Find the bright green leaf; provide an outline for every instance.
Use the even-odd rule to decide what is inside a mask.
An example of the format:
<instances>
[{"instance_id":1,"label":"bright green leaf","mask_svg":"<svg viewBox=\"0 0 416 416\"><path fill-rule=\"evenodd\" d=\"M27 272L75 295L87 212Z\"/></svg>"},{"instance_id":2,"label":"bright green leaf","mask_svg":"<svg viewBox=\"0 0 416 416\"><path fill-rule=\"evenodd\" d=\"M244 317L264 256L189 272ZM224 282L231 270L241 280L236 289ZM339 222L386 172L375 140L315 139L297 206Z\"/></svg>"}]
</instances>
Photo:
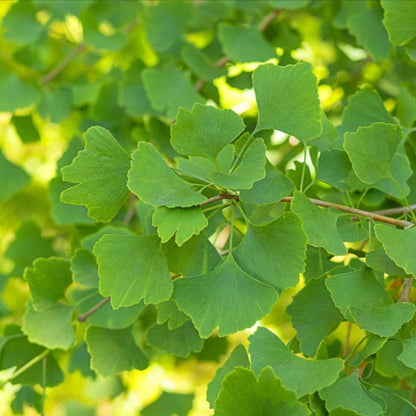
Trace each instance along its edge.
<instances>
[{"instance_id":1,"label":"bright green leaf","mask_svg":"<svg viewBox=\"0 0 416 416\"><path fill-rule=\"evenodd\" d=\"M296 286L299 280L300 273L304 270L306 249L306 237L299 217L291 213L285 213L273 222L263 226L257 226L248 224L246 234L240 246L235 250L234 254L236 261L241 268L250 275L267 284L272 286L277 290L283 290L287 288Z\"/></svg>"},{"instance_id":2,"label":"bright green leaf","mask_svg":"<svg viewBox=\"0 0 416 416\"><path fill-rule=\"evenodd\" d=\"M383 22L388 31L390 40L395 44L402 45L409 41L416 36L416 28L414 23L416 20L416 6L413 1L403 0L381 0L381 4L385 12Z\"/></svg>"},{"instance_id":3,"label":"bright green leaf","mask_svg":"<svg viewBox=\"0 0 416 416\"><path fill-rule=\"evenodd\" d=\"M96 243L94 250L97 260L100 279L99 290L104 297L111 296L111 304L115 309L136 304L143 300L145 304L156 303L169 299L173 286L165 260L160 251L160 243L156 235L140 236L135 235L129 236L105 235Z\"/></svg>"},{"instance_id":4,"label":"bright green leaf","mask_svg":"<svg viewBox=\"0 0 416 416\"><path fill-rule=\"evenodd\" d=\"M397 358L407 366L411 368L416 370L416 338L410 338L408 339L404 339L400 341L402 345L402 351L398 356Z\"/></svg>"},{"instance_id":5,"label":"bright green leaf","mask_svg":"<svg viewBox=\"0 0 416 416\"><path fill-rule=\"evenodd\" d=\"M391 275L402 276L406 274L402 268L397 267L395 263L387 256L385 251L383 247L379 248L379 249L371 251L366 254L366 264L370 267L374 269Z\"/></svg>"},{"instance_id":6,"label":"bright green leaf","mask_svg":"<svg viewBox=\"0 0 416 416\"><path fill-rule=\"evenodd\" d=\"M178 308L190 316L201 337L206 338L212 333L215 328L219 327L219 336L226 335L249 327L268 313L277 299L277 294L274 289L249 275L238 266L233 257L229 255L226 260L213 271L205 275L175 280L175 289L173 297L178 306Z\"/></svg>"},{"instance_id":7,"label":"bright green leaf","mask_svg":"<svg viewBox=\"0 0 416 416\"><path fill-rule=\"evenodd\" d=\"M306 405L298 401L295 392L285 389L282 385L280 379L275 376L271 367L263 368L257 380L253 371L242 367L237 367L234 371L230 373L224 378L222 388L215 403L215 416L225 416L243 414L247 416L308 416L310 413Z\"/></svg>"},{"instance_id":8,"label":"bright green leaf","mask_svg":"<svg viewBox=\"0 0 416 416\"><path fill-rule=\"evenodd\" d=\"M141 410L141 415L144 416L187 416L192 408L194 396L193 394L181 394L168 392L164 391L160 397L155 401Z\"/></svg>"},{"instance_id":9,"label":"bright green leaf","mask_svg":"<svg viewBox=\"0 0 416 416\"><path fill-rule=\"evenodd\" d=\"M338 377L343 368L343 360L336 358L316 361L303 358L293 354L285 344L276 336L271 332L265 328L261 327L257 329L256 333L249 338L250 342L249 350L252 362L252 369L259 375L264 367L271 366L276 376L280 378L284 387L295 391L298 397L308 394L332 384Z\"/></svg>"},{"instance_id":10,"label":"bright green leaf","mask_svg":"<svg viewBox=\"0 0 416 416\"><path fill-rule=\"evenodd\" d=\"M73 274L73 281L85 287L97 288L99 283L98 271L98 267L95 258L88 250L82 249L78 249L75 254L72 260L71 266L71 270Z\"/></svg>"},{"instance_id":11,"label":"bright green leaf","mask_svg":"<svg viewBox=\"0 0 416 416\"><path fill-rule=\"evenodd\" d=\"M220 150L239 136L245 128L243 121L237 114L230 110L218 109L214 107L200 104L195 104L190 111L180 107L177 116L176 123L171 126L171 143L177 152L185 155L200 156L214 158Z\"/></svg>"},{"instance_id":12,"label":"bright green leaf","mask_svg":"<svg viewBox=\"0 0 416 416\"><path fill-rule=\"evenodd\" d=\"M86 143L85 150L81 151L69 166L62 168L63 180L79 184L64 191L60 196L63 202L87 206L89 216L99 221L108 222L116 215L125 201L128 193L126 183L128 170L130 166L130 160L127 154L108 130L101 127L97 126L88 129L84 136Z\"/></svg>"},{"instance_id":13,"label":"bright green leaf","mask_svg":"<svg viewBox=\"0 0 416 416\"><path fill-rule=\"evenodd\" d=\"M381 406L376 401L372 400L362 386L356 373L352 373L351 375L339 379L333 384L319 391L319 395L326 401L326 407L330 412L338 408L354 411L357 415L368 416L378 416L382 414L383 410Z\"/></svg>"},{"instance_id":14,"label":"bright green leaf","mask_svg":"<svg viewBox=\"0 0 416 416\"><path fill-rule=\"evenodd\" d=\"M397 339L389 339L377 353L375 361L375 368L378 373L385 377L397 377L400 379L409 375L414 374L414 371L408 367L400 360L398 358L402 352L402 343Z\"/></svg>"},{"instance_id":15,"label":"bright green leaf","mask_svg":"<svg viewBox=\"0 0 416 416\"><path fill-rule=\"evenodd\" d=\"M338 215L328 211L313 204L306 196L299 192L296 192L291 204L293 212L301 218L303 225L303 227L308 237L309 244L318 247L322 247L330 253L337 255L341 255L346 254L346 249L337 228Z\"/></svg>"},{"instance_id":16,"label":"bright green leaf","mask_svg":"<svg viewBox=\"0 0 416 416\"><path fill-rule=\"evenodd\" d=\"M108 376L120 373L120 372L135 369L144 370L148 365L148 360L141 350L136 344L131 333L131 328L116 330L89 326L86 333L86 339L88 350L91 355L91 368L99 374L103 376Z\"/></svg>"},{"instance_id":17,"label":"bright green leaf","mask_svg":"<svg viewBox=\"0 0 416 416\"><path fill-rule=\"evenodd\" d=\"M19 191L30 182L30 177L25 170L14 164L4 157L3 153L0 150L0 176L2 185L0 188L0 200L4 200L15 193Z\"/></svg>"},{"instance_id":18,"label":"bright green leaf","mask_svg":"<svg viewBox=\"0 0 416 416\"><path fill-rule=\"evenodd\" d=\"M136 150L133 154L131 168L128 173L128 185L129 189L145 202L154 205L164 205L170 208L178 207L186 207L198 205L206 199L204 196L194 190L190 184L176 175L165 162L160 154L152 144L140 141Z\"/></svg>"},{"instance_id":19,"label":"bright green leaf","mask_svg":"<svg viewBox=\"0 0 416 416\"><path fill-rule=\"evenodd\" d=\"M182 208L169 208L162 206L157 206L153 215L152 224L157 227L157 231L162 243L166 242L175 234L175 241L178 246L182 246L187 241L194 235L198 235L202 230L208 226L208 221L201 208L200 207Z\"/></svg>"},{"instance_id":20,"label":"bright green leaf","mask_svg":"<svg viewBox=\"0 0 416 416\"><path fill-rule=\"evenodd\" d=\"M187 315L182 312L178 310L176 303L172 300L168 300L160 303L157 306L158 312L157 319L157 323L160 325L167 321L167 327L169 330L177 328L185 323L189 319Z\"/></svg>"},{"instance_id":21,"label":"bright green leaf","mask_svg":"<svg viewBox=\"0 0 416 416\"><path fill-rule=\"evenodd\" d=\"M402 133L399 126L385 123L375 123L367 127L359 127L354 133L346 133L344 137L344 147L351 161L354 171L360 180L368 184L374 184L383 178L391 175L390 168L394 155L402 137Z\"/></svg>"},{"instance_id":22,"label":"bright green leaf","mask_svg":"<svg viewBox=\"0 0 416 416\"><path fill-rule=\"evenodd\" d=\"M295 65L277 66L270 64L261 65L253 72L253 82L258 106L259 114L256 130L271 129L279 130L295 136L300 140L306 140L314 138L320 135L322 128L320 107L317 88L317 81L310 64L302 62Z\"/></svg>"},{"instance_id":23,"label":"bright green leaf","mask_svg":"<svg viewBox=\"0 0 416 416\"><path fill-rule=\"evenodd\" d=\"M408 274L416 277L416 256L414 256L416 248L416 227L410 228L411 229L400 230L386 225L376 224L376 226L374 227L377 239L383 244L386 253L395 263L399 267L403 268L406 272Z\"/></svg>"}]
</instances>

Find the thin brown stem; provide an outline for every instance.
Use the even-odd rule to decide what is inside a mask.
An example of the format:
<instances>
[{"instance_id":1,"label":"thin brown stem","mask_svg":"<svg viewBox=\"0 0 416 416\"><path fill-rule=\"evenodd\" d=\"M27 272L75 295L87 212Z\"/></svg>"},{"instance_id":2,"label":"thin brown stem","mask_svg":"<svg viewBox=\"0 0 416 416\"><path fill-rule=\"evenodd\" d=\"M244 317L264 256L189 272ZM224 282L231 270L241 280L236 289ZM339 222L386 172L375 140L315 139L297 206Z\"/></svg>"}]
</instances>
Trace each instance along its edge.
<instances>
[{"instance_id":1,"label":"thin brown stem","mask_svg":"<svg viewBox=\"0 0 416 416\"><path fill-rule=\"evenodd\" d=\"M414 205L410 205L410 207L398 207L387 209L382 210L374 211L374 213L384 215L396 215L405 213L409 213L411 211L416 211L416 204L412 204Z\"/></svg>"},{"instance_id":2,"label":"thin brown stem","mask_svg":"<svg viewBox=\"0 0 416 416\"><path fill-rule=\"evenodd\" d=\"M239 199L238 195L226 193L223 193L210 198L209 198L201 203L200 206L204 206L210 204L210 203L225 199L234 200L239 200Z\"/></svg>"},{"instance_id":3,"label":"thin brown stem","mask_svg":"<svg viewBox=\"0 0 416 416\"><path fill-rule=\"evenodd\" d=\"M279 13L281 11L278 9L276 9L274 10L264 17L259 26L260 31L262 31L262 32L266 29Z\"/></svg>"},{"instance_id":4,"label":"thin brown stem","mask_svg":"<svg viewBox=\"0 0 416 416\"><path fill-rule=\"evenodd\" d=\"M410 296L412 287L413 279L412 277L408 278L405 278L403 282L402 289L399 297L399 301L402 302L409 302L410 300Z\"/></svg>"},{"instance_id":5,"label":"thin brown stem","mask_svg":"<svg viewBox=\"0 0 416 416\"><path fill-rule=\"evenodd\" d=\"M87 50L88 46L84 44L80 44L73 50L56 65L50 72L43 76L41 81L43 85L47 84L50 82L65 69L65 67L77 57Z\"/></svg>"},{"instance_id":6,"label":"thin brown stem","mask_svg":"<svg viewBox=\"0 0 416 416\"><path fill-rule=\"evenodd\" d=\"M78 319L79 322L83 322L89 317L110 301L111 297L106 297L108 298L105 298L85 313L79 316Z\"/></svg>"}]
</instances>

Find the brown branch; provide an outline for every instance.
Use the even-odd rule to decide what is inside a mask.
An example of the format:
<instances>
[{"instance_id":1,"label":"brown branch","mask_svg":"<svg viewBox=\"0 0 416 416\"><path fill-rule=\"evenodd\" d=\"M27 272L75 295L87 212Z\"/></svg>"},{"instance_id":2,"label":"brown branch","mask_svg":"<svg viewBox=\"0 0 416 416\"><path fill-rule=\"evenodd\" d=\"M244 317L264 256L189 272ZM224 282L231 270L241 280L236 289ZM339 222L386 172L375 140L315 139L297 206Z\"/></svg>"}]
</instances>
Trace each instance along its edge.
<instances>
[{"instance_id":1,"label":"brown branch","mask_svg":"<svg viewBox=\"0 0 416 416\"><path fill-rule=\"evenodd\" d=\"M238 201L239 199L238 195L226 193L222 193L222 194L217 195L206 200L201 203L200 206L204 206L213 202L214 202L225 199L236 200Z\"/></svg>"},{"instance_id":2,"label":"brown branch","mask_svg":"<svg viewBox=\"0 0 416 416\"><path fill-rule=\"evenodd\" d=\"M105 298L85 313L79 316L78 319L79 322L84 322L86 319L97 311L107 303L110 301L111 297L106 297L108 298Z\"/></svg>"},{"instance_id":3,"label":"brown branch","mask_svg":"<svg viewBox=\"0 0 416 416\"><path fill-rule=\"evenodd\" d=\"M56 65L50 72L43 76L41 81L43 85L47 84L53 80L58 74L64 70L67 65L71 62L78 56L87 50L88 46L84 44L78 44L76 48L73 50Z\"/></svg>"},{"instance_id":4,"label":"brown branch","mask_svg":"<svg viewBox=\"0 0 416 416\"><path fill-rule=\"evenodd\" d=\"M409 302L410 298L411 291L412 287L413 279L412 277L408 278L405 278L403 282L402 288L398 301L401 302Z\"/></svg>"},{"instance_id":5,"label":"brown branch","mask_svg":"<svg viewBox=\"0 0 416 416\"><path fill-rule=\"evenodd\" d=\"M267 15L264 18L261 22L259 26L260 31L264 31L276 17L279 13L280 11L279 9L275 9Z\"/></svg>"},{"instance_id":6,"label":"brown branch","mask_svg":"<svg viewBox=\"0 0 416 416\"><path fill-rule=\"evenodd\" d=\"M416 204L412 205L409 206L411 207L399 207L381 210L375 211L373 211L374 213L384 215L396 215L404 213L408 213L411 211L416 211Z\"/></svg>"}]
</instances>

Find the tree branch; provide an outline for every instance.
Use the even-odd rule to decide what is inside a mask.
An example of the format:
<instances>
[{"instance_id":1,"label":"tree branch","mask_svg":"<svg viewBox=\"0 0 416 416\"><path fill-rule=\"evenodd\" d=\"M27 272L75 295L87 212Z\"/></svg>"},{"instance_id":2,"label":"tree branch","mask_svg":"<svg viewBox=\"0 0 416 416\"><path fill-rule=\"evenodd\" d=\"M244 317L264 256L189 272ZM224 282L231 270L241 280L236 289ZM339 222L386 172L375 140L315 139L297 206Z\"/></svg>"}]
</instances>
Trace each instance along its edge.
<instances>
[{"instance_id":1,"label":"tree branch","mask_svg":"<svg viewBox=\"0 0 416 416\"><path fill-rule=\"evenodd\" d=\"M409 206L411 207L399 207L387 209L382 210L374 211L374 213L384 215L396 215L404 213L408 213L411 211L416 211L416 204L412 205Z\"/></svg>"},{"instance_id":2,"label":"tree branch","mask_svg":"<svg viewBox=\"0 0 416 416\"><path fill-rule=\"evenodd\" d=\"M85 313L79 316L78 319L79 322L84 322L86 319L97 311L107 303L110 301L111 297L106 297L108 298L105 298Z\"/></svg>"},{"instance_id":3,"label":"tree branch","mask_svg":"<svg viewBox=\"0 0 416 416\"><path fill-rule=\"evenodd\" d=\"M411 291L412 287L413 279L412 277L408 278L405 278L403 282L402 289L398 300L400 301L398 302L409 302L410 298Z\"/></svg>"}]
</instances>

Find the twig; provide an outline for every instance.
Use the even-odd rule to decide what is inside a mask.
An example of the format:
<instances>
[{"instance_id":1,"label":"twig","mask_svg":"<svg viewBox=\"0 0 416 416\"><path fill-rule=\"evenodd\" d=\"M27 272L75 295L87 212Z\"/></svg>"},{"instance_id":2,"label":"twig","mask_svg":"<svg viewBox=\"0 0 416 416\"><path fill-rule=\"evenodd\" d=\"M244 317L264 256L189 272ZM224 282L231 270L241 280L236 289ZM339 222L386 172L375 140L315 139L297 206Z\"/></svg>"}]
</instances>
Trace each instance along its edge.
<instances>
[{"instance_id":1,"label":"twig","mask_svg":"<svg viewBox=\"0 0 416 416\"><path fill-rule=\"evenodd\" d=\"M238 202L239 198L238 195L226 193L222 193L222 194L217 195L206 200L201 203L200 206L204 206L213 202L214 202L225 199L237 200Z\"/></svg>"},{"instance_id":2,"label":"twig","mask_svg":"<svg viewBox=\"0 0 416 416\"><path fill-rule=\"evenodd\" d=\"M111 297L106 297L108 298L105 298L85 313L84 314L79 316L78 319L79 322L84 322L86 319L97 311L107 303L110 301Z\"/></svg>"},{"instance_id":3,"label":"twig","mask_svg":"<svg viewBox=\"0 0 416 416\"><path fill-rule=\"evenodd\" d=\"M408 278L405 278L403 282L402 289L398 300L400 301L398 302L409 302L410 298L411 291L412 287L413 279L412 277Z\"/></svg>"},{"instance_id":4,"label":"twig","mask_svg":"<svg viewBox=\"0 0 416 416\"><path fill-rule=\"evenodd\" d=\"M404 213L408 213L411 211L416 211L416 204L412 204L414 205L410 205L410 207L404 206L406 207L398 207L387 209L382 210L374 211L374 213L384 215L395 215Z\"/></svg>"},{"instance_id":5,"label":"twig","mask_svg":"<svg viewBox=\"0 0 416 416\"><path fill-rule=\"evenodd\" d=\"M53 80L66 66L78 56L84 52L88 47L86 44L78 44L76 48L73 50L62 60L48 73L44 76L43 76L41 81L43 85L47 84Z\"/></svg>"},{"instance_id":6,"label":"twig","mask_svg":"<svg viewBox=\"0 0 416 416\"><path fill-rule=\"evenodd\" d=\"M279 9L275 9L267 15L264 18L261 22L259 26L260 31L262 31L262 32L266 29L279 13L280 11Z\"/></svg>"}]
</instances>

